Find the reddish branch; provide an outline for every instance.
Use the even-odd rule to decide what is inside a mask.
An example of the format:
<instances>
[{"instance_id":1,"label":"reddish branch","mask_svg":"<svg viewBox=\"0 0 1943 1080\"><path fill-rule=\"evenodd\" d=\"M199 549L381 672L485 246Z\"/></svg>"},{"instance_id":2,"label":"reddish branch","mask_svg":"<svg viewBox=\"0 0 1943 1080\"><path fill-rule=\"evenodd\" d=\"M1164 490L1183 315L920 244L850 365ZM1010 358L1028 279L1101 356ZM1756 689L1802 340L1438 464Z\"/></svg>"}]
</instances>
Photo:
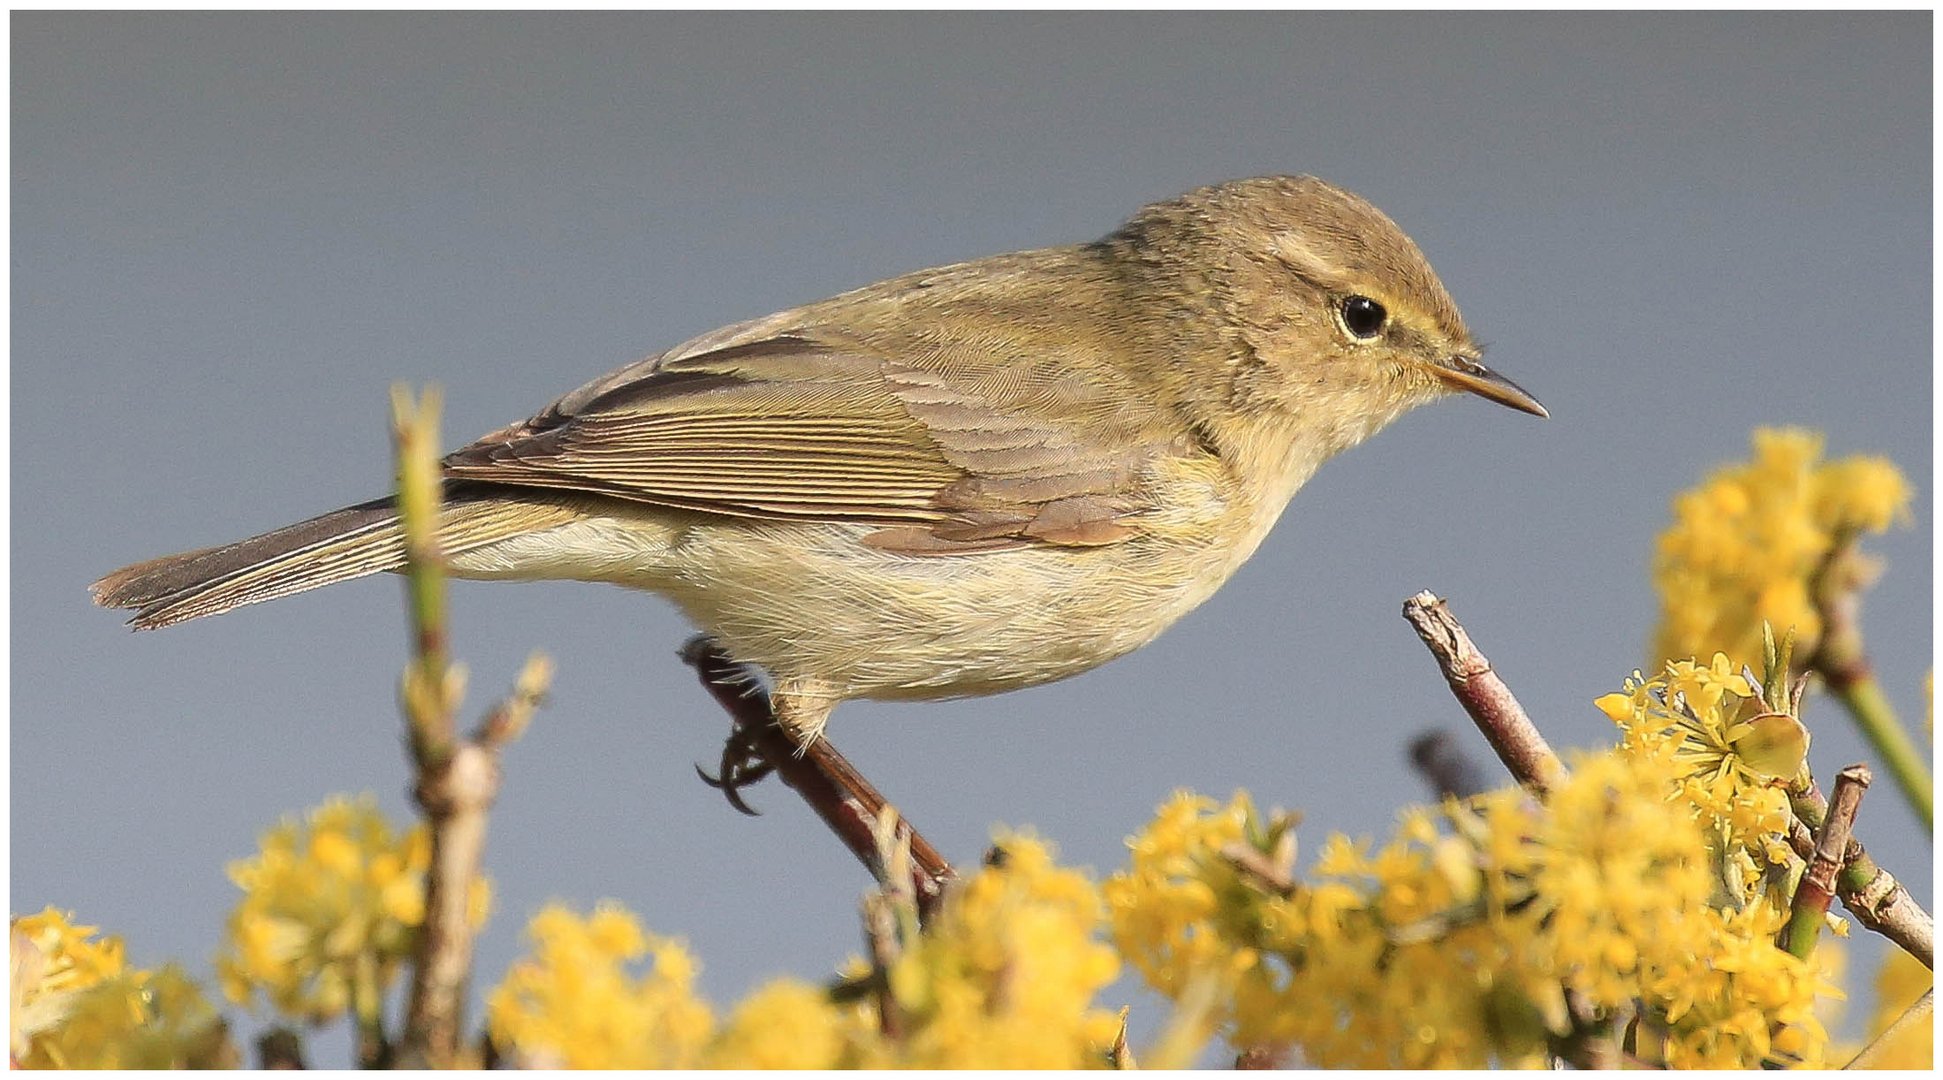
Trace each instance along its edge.
<instances>
[{"instance_id":1,"label":"reddish branch","mask_svg":"<svg viewBox=\"0 0 1943 1080\"><path fill-rule=\"evenodd\" d=\"M1540 797L1565 776L1564 767L1510 690L1449 611L1444 601L1427 590L1406 600L1402 612L1436 659L1454 695L1516 779Z\"/></svg>"},{"instance_id":2,"label":"reddish branch","mask_svg":"<svg viewBox=\"0 0 1943 1080\"><path fill-rule=\"evenodd\" d=\"M685 645L680 655L695 670L708 691L730 715L734 725L721 776L709 781L724 790L734 805L748 812L735 789L773 771L795 791L872 874L883 874L873 828L887 801L824 737L803 748L775 719L766 693L754 688L751 673L706 636L697 636ZM909 836L913 893L920 915L928 921L942 897L945 884L955 876L951 865L910 823L899 820L899 828ZM736 757L751 754L761 762L753 768L737 764Z\"/></svg>"}]
</instances>

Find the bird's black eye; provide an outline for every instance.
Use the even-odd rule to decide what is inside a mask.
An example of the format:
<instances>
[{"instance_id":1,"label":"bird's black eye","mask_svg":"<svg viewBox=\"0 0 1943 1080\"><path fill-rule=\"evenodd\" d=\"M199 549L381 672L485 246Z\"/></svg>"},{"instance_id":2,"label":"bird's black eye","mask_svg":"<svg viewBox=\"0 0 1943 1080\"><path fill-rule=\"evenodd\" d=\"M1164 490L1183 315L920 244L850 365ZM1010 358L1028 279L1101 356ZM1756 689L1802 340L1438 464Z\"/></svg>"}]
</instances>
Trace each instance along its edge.
<instances>
[{"instance_id":1,"label":"bird's black eye","mask_svg":"<svg viewBox=\"0 0 1943 1080\"><path fill-rule=\"evenodd\" d=\"M1360 340L1372 340L1381 333L1387 321L1387 311L1381 303L1364 296L1352 296L1341 302L1340 314L1343 325L1350 335Z\"/></svg>"}]
</instances>

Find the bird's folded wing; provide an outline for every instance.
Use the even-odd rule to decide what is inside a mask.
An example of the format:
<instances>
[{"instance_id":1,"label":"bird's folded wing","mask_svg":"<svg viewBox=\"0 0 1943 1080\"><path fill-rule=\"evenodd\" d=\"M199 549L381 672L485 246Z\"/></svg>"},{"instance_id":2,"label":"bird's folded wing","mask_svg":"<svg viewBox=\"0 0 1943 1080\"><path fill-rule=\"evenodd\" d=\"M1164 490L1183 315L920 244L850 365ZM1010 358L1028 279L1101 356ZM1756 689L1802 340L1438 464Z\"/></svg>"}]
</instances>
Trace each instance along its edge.
<instances>
[{"instance_id":1,"label":"bird's folded wing","mask_svg":"<svg viewBox=\"0 0 1943 1080\"><path fill-rule=\"evenodd\" d=\"M885 357L825 334L799 330L662 360L589 396L578 392L527 422L487 437L447 457L446 472L455 479L573 490L706 513L743 517L876 523L871 545L907 553L952 554L1034 544L1089 545L1112 543L1133 534L1132 520L1145 508L1141 471L1155 456L1179 451L1154 407L1135 391L1076 376L1055 357L981 358L976 364L941 347L903 358Z\"/></svg>"}]
</instances>

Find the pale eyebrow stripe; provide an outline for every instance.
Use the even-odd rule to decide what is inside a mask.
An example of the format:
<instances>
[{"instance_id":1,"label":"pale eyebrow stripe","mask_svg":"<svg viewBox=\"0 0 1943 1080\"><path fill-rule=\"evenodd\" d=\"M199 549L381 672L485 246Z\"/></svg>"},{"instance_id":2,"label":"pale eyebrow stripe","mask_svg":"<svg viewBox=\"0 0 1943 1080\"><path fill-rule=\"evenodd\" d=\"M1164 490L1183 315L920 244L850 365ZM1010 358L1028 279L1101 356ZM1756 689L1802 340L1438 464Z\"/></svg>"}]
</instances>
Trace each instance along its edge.
<instances>
[{"instance_id":1,"label":"pale eyebrow stripe","mask_svg":"<svg viewBox=\"0 0 1943 1080\"><path fill-rule=\"evenodd\" d=\"M1274 237L1272 252L1295 273L1318 286L1333 291L1344 289L1349 285L1349 274L1341 267L1322 255L1296 235L1284 233Z\"/></svg>"}]
</instances>

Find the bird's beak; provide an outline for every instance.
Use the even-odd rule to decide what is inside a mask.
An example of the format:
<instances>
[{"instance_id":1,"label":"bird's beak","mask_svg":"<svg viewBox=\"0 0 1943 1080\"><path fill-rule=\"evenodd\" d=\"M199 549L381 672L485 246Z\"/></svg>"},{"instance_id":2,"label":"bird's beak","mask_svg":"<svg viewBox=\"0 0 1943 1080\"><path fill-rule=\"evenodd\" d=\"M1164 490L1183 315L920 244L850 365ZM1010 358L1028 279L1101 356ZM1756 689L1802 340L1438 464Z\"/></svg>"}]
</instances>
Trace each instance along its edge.
<instances>
[{"instance_id":1,"label":"bird's beak","mask_svg":"<svg viewBox=\"0 0 1943 1080\"><path fill-rule=\"evenodd\" d=\"M1491 370L1475 360L1461 356L1451 356L1441 363L1426 365L1431 374L1454 389L1471 392L1496 403L1543 418L1548 417L1548 412L1534 397L1507 378Z\"/></svg>"}]
</instances>

